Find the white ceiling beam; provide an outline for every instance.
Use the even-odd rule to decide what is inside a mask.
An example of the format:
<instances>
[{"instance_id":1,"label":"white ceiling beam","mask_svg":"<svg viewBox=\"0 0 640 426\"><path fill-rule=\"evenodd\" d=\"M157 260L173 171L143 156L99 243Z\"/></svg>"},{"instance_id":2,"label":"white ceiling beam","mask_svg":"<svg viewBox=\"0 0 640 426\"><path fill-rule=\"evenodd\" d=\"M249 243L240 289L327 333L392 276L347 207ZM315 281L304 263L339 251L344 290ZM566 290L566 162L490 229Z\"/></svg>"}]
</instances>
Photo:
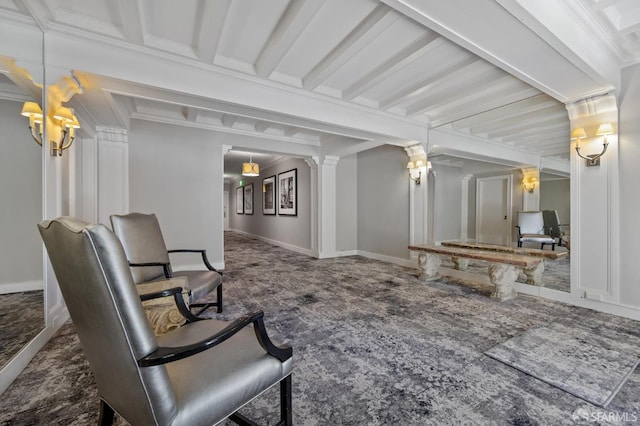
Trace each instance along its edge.
<instances>
[{"instance_id":1,"label":"white ceiling beam","mask_svg":"<svg viewBox=\"0 0 640 426\"><path fill-rule=\"evenodd\" d=\"M303 83L303 87L307 90L313 90L336 71L346 63L356 54L369 44L370 42L383 32L401 16L384 4L380 4L368 15L332 50L302 79Z\"/></svg>"},{"instance_id":2,"label":"white ceiling beam","mask_svg":"<svg viewBox=\"0 0 640 426\"><path fill-rule=\"evenodd\" d=\"M491 69L464 81L457 82L456 87L455 94L453 94L449 87L443 84L438 88L428 93L426 97L422 97L417 101L405 107L406 115L410 116L414 116L435 108L441 105L452 102L453 100L467 97L475 90L488 86L492 86L501 82L508 82L514 78L505 74L499 70Z\"/></svg>"},{"instance_id":3,"label":"white ceiling beam","mask_svg":"<svg viewBox=\"0 0 640 426\"><path fill-rule=\"evenodd\" d=\"M434 32L430 31L399 51L390 58L356 81L343 91L343 99L351 100L363 93L367 90L384 81L421 57L432 51L436 40L442 40L440 36Z\"/></svg>"},{"instance_id":4,"label":"white ceiling beam","mask_svg":"<svg viewBox=\"0 0 640 426\"><path fill-rule=\"evenodd\" d=\"M393 94L383 99L379 103L380 109L387 110L395 106L410 100L431 89L438 86L443 80L446 81L454 78L454 74L462 72L474 64L481 61L473 55L457 56L453 61L449 62L433 74L402 89L397 91Z\"/></svg>"},{"instance_id":5,"label":"white ceiling beam","mask_svg":"<svg viewBox=\"0 0 640 426\"><path fill-rule=\"evenodd\" d=\"M199 6L201 9L197 17L198 21L196 23L194 32L196 40L195 47L199 59L203 62L209 64L213 63L224 26L224 22L232 0L216 0L214 1L202 1Z\"/></svg>"},{"instance_id":6,"label":"white ceiling beam","mask_svg":"<svg viewBox=\"0 0 640 426\"><path fill-rule=\"evenodd\" d=\"M143 6L139 0L116 0L113 2L107 2L107 6L111 9L113 15L116 15L122 24L122 33L125 39L133 44L142 45L144 44L145 27L141 14Z\"/></svg>"},{"instance_id":7,"label":"white ceiling beam","mask_svg":"<svg viewBox=\"0 0 640 426\"><path fill-rule=\"evenodd\" d=\"M564 103L571 102L598 94L607 93L619 85L621 59L613 52L613 48L594 33L585 21L587 12L581 14L571 9L570 3L576 8L576 0L537 1L523 0L447 0L381 0L386 4L437 32L495 65ZM514 49L514 46L527 46L521 49Z\"/></svg>"},{"instance_id":8,"label":"white ceiling beam","mask_svg":"<svg viewBox=\"0 0 640 426\"><path fill-rule=\"evenodd\" d=\"M468 128L473 132L478 132L482 133L497 127L516 127L520 124L529 122L536 123L542 122L546 120L554 119L558 117L563 117L568 121L568 115L564 106L552 100L548 107L544 108L534 109L525 112L515 108L510 110L506 108L503 109L505 115L501 118L497 118L492 120L488 120L484 123L477 122ZM463 128L460 126L454 126L454 128Z\"/></svg>"},{"instance_id":9,"label":"white ceiling beam","mask_svg":"<svg viewBox=\"0 0 640 426\"><path fill-rule=\"evenodd\" d=\"M112 40L88 39L60 31L54 31L47 36L47 48L50 66L66 69L79 69L97 75L109 77L105 87L110 85L117 88L116 92L136 96L142 93L159 100L177 98L182 105L195 106L202 104L213 110L283 123L309 129L365 139L386 138L390 141L420 140L425 137L425 125L403 117L330 97L210 65L206 65L194 60L170 55L160 55L156 52ZM116 84L116 80L128 82Z\"/></svg>"},{"instance_id":10,"label":"white ceiling beam","mask_svg":"<svg viewBox=\"0 0 640 426\"><path fill-rule=\"evenodd\" d=\"M565 108L564 110L549 112L542 114L531 113L523 117L521 116L510 116L499 122L493 122L487 125L482 125L470 128L470 133L482 133L489 132L493 129L498 129L501 131L512 131L521 129L543 127L549 124L555 124L561 122L568 124L569 120L568 115Z\"/></svg>"},{"instance_id":11,"label":"white ceiling beam","mask_svg":"<svg viewBox=\"0 0 640 426\"><path fill-rule=\"evenodd\" d=\"M554 107L561 104L545 94L541 93L530 98L518 101L508 105L502 105L495 108L471 115L452 123L452 128L457 129L468 129L483 123L493 123L502 120L505 116L514 117L528 114L538 110L542 110L549 107ZM515 115L513 111L517 112Z\"/></svg>"},{"instance_id":12,"label":"white ceiling beam","mask_svg":"<svg viewBox=\"0 0 640 426\"><path fill-rule=\"evenodd\" d=\"M318 11L325 3L320 1L307 1L291 0L287 6L280 20L272 33L255 63L255 67L256 75L263 78L268 78L296 41Z\"/></svg>"}]
</instances>

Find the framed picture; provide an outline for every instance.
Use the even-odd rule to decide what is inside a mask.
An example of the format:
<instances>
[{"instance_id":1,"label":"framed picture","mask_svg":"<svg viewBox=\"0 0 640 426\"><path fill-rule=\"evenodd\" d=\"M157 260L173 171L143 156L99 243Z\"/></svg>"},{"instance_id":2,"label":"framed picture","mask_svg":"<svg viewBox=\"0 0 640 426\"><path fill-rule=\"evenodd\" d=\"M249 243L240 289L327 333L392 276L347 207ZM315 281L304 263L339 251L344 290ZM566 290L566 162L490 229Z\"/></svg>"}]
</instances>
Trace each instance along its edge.
<instances>
[{"instance_id":1,"label":"framed picture","mask_svg":"<svg viewBox=\"0 0 640 426\"><path fill-rule=\"evenodd\" d=\"M262 184L262 211L263 215L276 215L276 176L272 176L267 178L263 179Z\"/></svg>"},{"instance_id":2,"label":"framed picture","mask_svg":"<svg viewBox=\"0 0 640 426\"><path fill-rule=\"evenodd\" d=\"M251 215L253 214L253 183L249 184L244 186L244 214Z\"/></svg>"},{"instance_id":3,"label":"framed picture","mask_svg":"<svg viewBox=\"0 0 640 426\"><path fill-rule=\"evenodd\" d=\"M278 214L281 215L297 216L297 169L292 169L292 170L278 174Z\"/></svg>"},{"instance_id":4,"label":"framed picture","mask_svg":"<svg viewBox=\"0 0 640 426\"><path fill-rule=\"evenodd\" d=\"M244 191L242 187L238 187L237 189L236 187L236 213L239 214L244 214Z\"/></svg>"}]
</instances>

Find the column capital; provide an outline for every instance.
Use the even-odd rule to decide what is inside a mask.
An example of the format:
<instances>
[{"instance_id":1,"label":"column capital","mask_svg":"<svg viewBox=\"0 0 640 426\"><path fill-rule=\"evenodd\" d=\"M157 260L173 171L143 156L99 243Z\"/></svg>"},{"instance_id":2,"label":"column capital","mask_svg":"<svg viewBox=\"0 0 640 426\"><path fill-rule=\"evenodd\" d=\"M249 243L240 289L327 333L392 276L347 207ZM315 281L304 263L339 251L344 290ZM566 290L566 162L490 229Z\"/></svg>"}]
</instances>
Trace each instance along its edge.
<instances>
[{"instance_id":1,"label":"column capital","mask_svg":"<svg viewBox=\"0 0 640 426\"><path fill-rule=\"evenodd\" d=\"M128 132L126 129L109 127L101 126L96 126L96 134L98 142L107 142L124 143L124 144L128 143Z\"/></svg>"}]
</instances>

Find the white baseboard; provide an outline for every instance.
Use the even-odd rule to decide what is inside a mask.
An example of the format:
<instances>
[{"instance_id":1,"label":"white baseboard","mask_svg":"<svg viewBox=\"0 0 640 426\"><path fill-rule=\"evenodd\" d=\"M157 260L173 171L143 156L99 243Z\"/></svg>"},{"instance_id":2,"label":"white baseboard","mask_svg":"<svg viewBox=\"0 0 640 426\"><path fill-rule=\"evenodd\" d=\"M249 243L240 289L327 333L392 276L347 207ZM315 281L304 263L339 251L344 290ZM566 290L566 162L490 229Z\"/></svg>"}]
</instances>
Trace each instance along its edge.
<instances>
[{"instance_id":1,"label":"white baseboard","mask_svg":"<svg viewBox=\"0 0 640 426\"><path fill-rule=\"evenodd\" d=\"M37 280L33 281L27 281L18 283L14 283L0 284L0 294L5 294L22 292L39 290L43 290L44 286L42 280Z\"/></svg>"},{"instance_id":2,"label":"white baseboard","mask_svg":"<svg viewBox=\"0 0 640 426\"><path fill-rule=\"evenodd\" d=\"M394 264L406 267L417 268L417 264L412 260L408 259L404 259L370 252L358 250L357 254L365 257Z\"/></svg>"}]
</instances>

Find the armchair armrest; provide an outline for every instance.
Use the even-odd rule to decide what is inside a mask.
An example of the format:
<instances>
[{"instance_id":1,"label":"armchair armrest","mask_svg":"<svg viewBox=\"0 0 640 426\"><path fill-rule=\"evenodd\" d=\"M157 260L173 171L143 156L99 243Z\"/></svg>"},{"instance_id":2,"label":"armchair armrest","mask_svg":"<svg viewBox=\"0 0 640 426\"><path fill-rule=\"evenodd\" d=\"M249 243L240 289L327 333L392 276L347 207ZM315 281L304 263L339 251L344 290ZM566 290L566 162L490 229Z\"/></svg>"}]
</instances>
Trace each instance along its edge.
<instances>
[{"instance_id":1,"label":"armchair armrest","mask_svg":"<svg viewBox=\"0 0 640 426\"><path fill-rule=\"evenodd\" d=\"M139 263L135 263L129 262L129 266L132 267L143 267L158 266L162 266L164 270L164 274L166 278L172 278L173 276L170 263L156 262Z\"/></svg>"},{"instance_id":2,"label":"armchair armrest","mask_svg":"<svg viewBox=\"0 0 640 426\"><path fill-rule=\"evenodd\" d=\"M159 365L179 360L194 355L217 345L225 341L250 324L254 324L254 330L258 341L267 353L282 361L289 359L292 355L292 347L279 347L273 344L267 335L263 320L264 315L263 311L255 311L251 313L239 318L232 322L222 330L215 334L198 342L188 345L177 347L159 347L154 351L146 356L138 360L138 366L145 367Z\"/></svg>"},{"instance_id":3,"label":"armchair armrest","mask_svg":"<svg viewBox=\"0 0 640 426\"><path fill-rule=\"evenodd\" d=\"M178 310L183 317L189 322L204 320L204 318L200 318L192 314L190 310L187 307L182 296L182 293L185 289L181 287L172 287L174 288L165 289L153 292L141 294L139 295L141 302L159 298L173 296Z\"/></svg>"},{"instance_id":4,"label":"armchair armrest","mask_svg":"<svg viewBox=\"0 0 640 426\"><path fill-rule=\"evenodd\" d=\"M209 270L214 271L222 275L222 271L218 270L211 265L206 254L206 250L202 249L176 249L172 250L168 250L168 253L201 253L202 258L203 262L207 268Z\"/></svg>"}]
</instances>

